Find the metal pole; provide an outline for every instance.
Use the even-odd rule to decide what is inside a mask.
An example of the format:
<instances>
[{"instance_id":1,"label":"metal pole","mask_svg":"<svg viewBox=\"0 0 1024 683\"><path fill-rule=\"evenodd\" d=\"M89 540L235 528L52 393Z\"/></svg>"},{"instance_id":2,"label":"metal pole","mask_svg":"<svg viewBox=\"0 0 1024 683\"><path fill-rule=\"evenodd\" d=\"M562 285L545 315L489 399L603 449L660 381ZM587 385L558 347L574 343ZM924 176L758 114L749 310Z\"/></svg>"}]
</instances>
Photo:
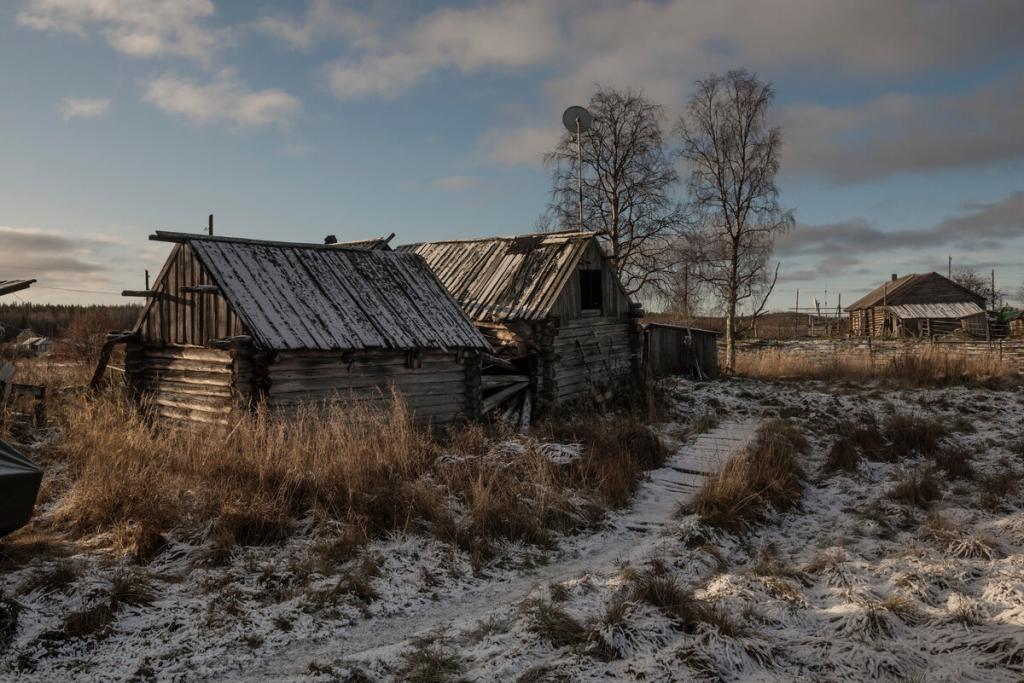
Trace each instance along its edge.
<instances>
[{"instance_id":1,"label":"metal pole","mask_svg":"<svg viewBox=\"0 0 1024 683\"><path fill-rule=\"evenodd\" d=\"M951 253L948 257L947 277L951 280L951 266L952 260Z\"/></svg>"},{"instance_id":2,"label":"metal pole","mask_svg":"<svg viewBox=\"0 0 1024 683\"><path fill-rule=\"evenodd\" d=\"M145 289L148 291L150 287L150 277L148 269L146 269L145 272Z\"/></svg>"},{"instance_id":3,"label":"metal pole","mask_svg":"<svg viewBox=\"0 0 1024 683\"><path fill-rule=\"evenodd\" d=\"M798 331L799 319L799 290L797 287L796 292L795 314L794 319L794 339L799 337Z\"/></svg>"},{"instance_id":4,"label":"metal pole","mask_svg":"<svg viewBox=\"0 0 1024 683\"><path fill-rule=\"evenodd\" d=\"M582 155L581 140L580 119L577 115L576 119L577 135L578 168L578 189L579 211L579 220L580 230L583 230L584 219L583 214L583 198L582 175Z\"/></svg>"}]
</instances>

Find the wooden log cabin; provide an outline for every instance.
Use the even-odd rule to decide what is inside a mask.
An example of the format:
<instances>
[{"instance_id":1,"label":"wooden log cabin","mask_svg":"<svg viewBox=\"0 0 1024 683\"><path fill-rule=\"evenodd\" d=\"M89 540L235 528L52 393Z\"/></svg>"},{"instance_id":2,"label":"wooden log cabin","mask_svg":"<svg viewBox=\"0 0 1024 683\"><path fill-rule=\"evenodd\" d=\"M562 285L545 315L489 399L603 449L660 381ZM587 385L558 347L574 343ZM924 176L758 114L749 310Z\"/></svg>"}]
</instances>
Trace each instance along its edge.
<instances>
[{"instance_id":1,"label":"wooden log cabin","mask_svg":"<svg viewBox=\"0 0 1024 683\"><path fill-rule=\"evenodd\" d=\"M894 274L890 280L846 308L850 318L850 333L854 336L874 337L891 336L930 337L961 332L977 336L986 336L988 329L984 298L972 291L935 272L921 274L911 274L900 277Z\"/></svg>"},{"instance_id":2,"label":"wooden log cabin","mask_svg":"<svg viewBox=\"0 0 1024 683\"><path fill-rule=\"evenodd\" d=\"M485 411L505 401L523 398L542 409L553 404L606 397L610 389L638 372L639 341L637 319L643 311L631 301L593 232L556 232L507 237L423 243L399 246L399 252L420 254L496 350L497 359L484 363L483 406Z\"/></svg>"},{"instance_id":3,"label":"wooden log cabin","mask_svg":"<svg viewBox=\"0 0 1024 683\"><path fill-rule=\"evenodd\" d=\"M398 391L419 420L441 424L476 415L479 408L481 354L490 350L487 342L419 256L387 249L264 241L214 236L159 232L149 238L175 244L151 290L126 293L146 296L148 300L133 330L116 339L126 344L126 374L130 385L160 419L226 423L232 414L264 400L273 408L332 400L389 402L392 390Z\"/></svg>"}]
</instances>

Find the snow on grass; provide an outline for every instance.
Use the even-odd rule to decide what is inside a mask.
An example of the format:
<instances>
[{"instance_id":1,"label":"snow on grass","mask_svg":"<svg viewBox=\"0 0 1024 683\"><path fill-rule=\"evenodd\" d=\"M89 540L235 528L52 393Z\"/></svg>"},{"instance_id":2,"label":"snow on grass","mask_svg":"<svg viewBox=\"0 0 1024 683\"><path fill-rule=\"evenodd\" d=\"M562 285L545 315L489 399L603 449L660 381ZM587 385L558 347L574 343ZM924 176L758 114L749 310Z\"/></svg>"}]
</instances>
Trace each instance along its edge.
<instances>
[{"instance_id":1,"label":"snow on grass","mask_svg":"<svg viewBox=\"0 0 1024 683\"><path fill-rule=\"evenodd\" d=\"M797 426L812 444L802 463L808 476L800 506L736 533L709 526L696 515L674 515L684 495L667 474L652 473L629 508L610 513L598 528L558 540L554 550L506 543L476 572L467 553L417 533L400 533L371 543L355 559L333 563L323 550L331 539L315 537L307 523L284 545L239 549L220 566L206 562L196 539L177 539L146 567L128 568L98 552L34 562L0 575L0 590L19 607L12 643L0 657L0 676L29 680L80 678L241 679L394 680L807 680L922 680L1015 681L1024 676L1024 458L1020 443L1024 398L1020 393L971 388L892 390L871 386L736 380L698 384L680 380L666 382L673 420L661 430L678 452L721 431L780 417ZM916 451L895 458L884 440L869 441L851 469L830 469L824 466L843 424L874 422L883 434L893 415L936 421L944 428L937 445L970 458L970 474L952 478L937 455ZM909 473L927 471L937 480L938 498L909 502L890 494ZM553 445L544 452L555 462L577 457L578 449ZM114 578L138 579L140 600ZM516 445L496 444L500 457L514 457Z\"/></svg>"}]
</instances>

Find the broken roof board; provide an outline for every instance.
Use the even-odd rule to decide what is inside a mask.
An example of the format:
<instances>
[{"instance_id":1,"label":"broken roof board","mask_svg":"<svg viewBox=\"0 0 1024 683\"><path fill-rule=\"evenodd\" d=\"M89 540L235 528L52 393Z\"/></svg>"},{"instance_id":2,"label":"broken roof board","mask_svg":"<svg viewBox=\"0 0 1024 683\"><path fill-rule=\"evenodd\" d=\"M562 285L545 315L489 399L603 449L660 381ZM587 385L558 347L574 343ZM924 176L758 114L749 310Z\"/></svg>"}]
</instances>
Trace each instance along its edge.
<instances>
[{"instance_id":1,"label":"broken roof board","mask_svg":"<svg viewBox=\"0 0 1024 683\"><path fill-rule=\"evenodd\" d=\"M22 290L27 288L37 280L33 279L29 279L27 280L0 280L0 296Z\"/></svg>"},{"instance_id":2,"label":"broken roof board","mask_svg":"<svg viewBox=\"0 0 1024 683\"><path fill-rule=\"evenodd\" d=\"M204 236L159 233L151 238L183 242L196 256L253 338L264 348L279 350L336 350L446 348L490 349L487 343L419 256L391 251L343 248L333 246L296 244Z\"/></svg>"},{"instance_id":3,"label":"broken roof board","mask_svg":"<svg viewBox=\"0 0 1024 683\"><path fill-rule=\"evenodd\" d=\"M478 321L498 322L518 320L540 320L548 315L576 266L596 234L592 232L562 232L468 240L435 242L404 245L397 249L402 252L413 252L422 256L470 317Z\"/></svg>"}]
</instances>

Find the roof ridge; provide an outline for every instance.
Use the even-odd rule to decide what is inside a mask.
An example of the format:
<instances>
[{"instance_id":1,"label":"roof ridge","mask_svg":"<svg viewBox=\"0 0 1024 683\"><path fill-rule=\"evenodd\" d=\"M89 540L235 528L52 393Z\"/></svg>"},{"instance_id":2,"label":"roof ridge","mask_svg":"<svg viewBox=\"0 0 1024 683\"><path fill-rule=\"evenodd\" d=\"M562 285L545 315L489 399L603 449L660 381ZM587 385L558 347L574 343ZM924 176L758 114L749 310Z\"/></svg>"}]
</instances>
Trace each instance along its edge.
<instances>
[{"instance_id":1,"label":"roof ridge","mask_svg":"<svg viewBox=\"0 0 1024 683\"><path fill-rule=\"evenodd\" d=\"M599 235L597 231L566 230L562 231L525 233L514 235L503 235L486 237L455 239L428 240L400 245L400 247L412 247L429 244L445 244L466 243L485 242L505 240L514 240L529 237L569 237L576 236L589 238Z\"/></svg>"},{"instance_id":2,"label":"roof ridge","mask_svg":"<svg viewBox=\"0 0 1024 683\"><path fill-rule=\"evenodd\" d=\"M158 230L148 237L151 241L173 242L177 243L198 241L271 246L284 248L317 249L331 251L354 251L361 252L376 251L380 253L393 253L385 251L368 249L349 245L360 243L380 242L384 241L385 237L376 237L359 240L350 240L333 244L294 242L275 240L267 240L219 235L211 235L199 233L186 233Z\"/></svg>"}]
</instances>

